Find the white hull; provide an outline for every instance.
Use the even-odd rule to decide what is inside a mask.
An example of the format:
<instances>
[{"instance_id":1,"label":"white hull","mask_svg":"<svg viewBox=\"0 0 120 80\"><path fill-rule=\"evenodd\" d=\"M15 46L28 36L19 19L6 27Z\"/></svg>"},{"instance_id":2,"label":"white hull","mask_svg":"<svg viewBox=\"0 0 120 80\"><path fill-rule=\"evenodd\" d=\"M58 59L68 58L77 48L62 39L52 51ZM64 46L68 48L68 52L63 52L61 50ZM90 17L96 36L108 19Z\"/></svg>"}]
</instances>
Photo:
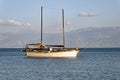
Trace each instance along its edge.
<instances>
[{"instance_id":1,"label":"white hull","mask_svg":"<svg viewBox=\"0 0 120 80\"><path fill-rule=\"evenodd\" d=\"M65 51L53 52L26 52L26 56L28 57L32 57L43 58L73 58L77 57L77 55L79 51L80 50L69 50L71 51L67 50L69 51Z\"/></svg>"}]
</instances>

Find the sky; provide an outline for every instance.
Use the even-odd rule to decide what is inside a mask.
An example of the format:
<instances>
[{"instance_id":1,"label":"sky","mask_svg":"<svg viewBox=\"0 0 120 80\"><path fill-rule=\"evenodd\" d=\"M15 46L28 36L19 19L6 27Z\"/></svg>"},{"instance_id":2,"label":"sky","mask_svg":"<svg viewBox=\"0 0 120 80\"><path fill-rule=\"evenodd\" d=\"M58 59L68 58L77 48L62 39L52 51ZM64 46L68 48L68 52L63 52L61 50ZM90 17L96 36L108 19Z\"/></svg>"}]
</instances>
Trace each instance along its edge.
<instances>
[{"instance_id":1,"label":"sky","mask_svg":"<svg viewBox=\"0 0 120 80\"><path fill-rule=\"evenodd\" d=\"M3 36L3 34L7 34L6 35L11 33L18 34L22 31L26 31L33 30L39 31L40 29L40 7L43 6L44 20L43 18L44 22L43 24L44 26L44 30L46 33L53 32L59 32L61 29L61 9L64 9L65 13L65 27L66 31L70 31L83 28L94 27L103 27L120 26L120 0L0 0L0 40L4 40L5 36ZM55 29L57 30L54 30Z\"/></svg>"}]
</instances>

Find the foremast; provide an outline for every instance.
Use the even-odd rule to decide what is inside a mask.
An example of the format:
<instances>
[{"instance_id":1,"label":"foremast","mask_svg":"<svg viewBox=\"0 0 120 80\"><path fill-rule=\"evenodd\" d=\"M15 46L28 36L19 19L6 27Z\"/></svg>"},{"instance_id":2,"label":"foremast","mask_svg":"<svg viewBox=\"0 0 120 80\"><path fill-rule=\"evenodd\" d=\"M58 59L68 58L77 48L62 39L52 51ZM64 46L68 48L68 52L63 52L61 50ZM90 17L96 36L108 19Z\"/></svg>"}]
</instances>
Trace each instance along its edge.
<instances>
[{"instance_id":1,"label":"foremast","mask_svg":"<svg viewBox=\"0 0 120 80\"><path fill-rule=\"evenodd\" d=\"M63 48L65 48L65 38L64 25L64 9L62 9L62 21L63 33Z\"/></svg>"},{"instance_id":2,"label":"foremast","mask_svg":"<svg viewBox=\"0 0 120 80\"><path fill-rule=\"evenodd\" d=\"M41 5L41 41L40 41L42 45L43 41L42 43L43 37L43 7Z\"/></svg>"}]
</instances>

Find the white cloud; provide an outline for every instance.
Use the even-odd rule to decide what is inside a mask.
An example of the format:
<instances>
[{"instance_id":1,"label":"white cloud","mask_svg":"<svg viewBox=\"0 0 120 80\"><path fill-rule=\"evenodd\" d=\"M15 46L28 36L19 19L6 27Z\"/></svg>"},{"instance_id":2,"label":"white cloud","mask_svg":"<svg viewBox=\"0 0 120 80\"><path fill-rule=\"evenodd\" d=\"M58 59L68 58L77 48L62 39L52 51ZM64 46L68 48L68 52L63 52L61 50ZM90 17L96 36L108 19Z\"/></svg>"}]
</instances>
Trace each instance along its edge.
<instances>
[{"instance_id":1,"label":"white cloud","mask_svg":"<svg viewBox=\"0 0 120 80\"><path fill-rule=\"evenodd\" d=\"M28 22L23 22L25 23L22 22L10 19L6 20L0 20L0 25L4 25L17 26L33 26Z\"/></svg>"},{"instance_id":2,"label":"white cloud","mask_svg":"<svg viewBox=\"0 0 120 80\"><path fill-rule=\"evenodd\" d=\"M81 12L80 11L79 16L97 16L97 14L93 13L84 12Z\"/></svg>"}]
</instances>

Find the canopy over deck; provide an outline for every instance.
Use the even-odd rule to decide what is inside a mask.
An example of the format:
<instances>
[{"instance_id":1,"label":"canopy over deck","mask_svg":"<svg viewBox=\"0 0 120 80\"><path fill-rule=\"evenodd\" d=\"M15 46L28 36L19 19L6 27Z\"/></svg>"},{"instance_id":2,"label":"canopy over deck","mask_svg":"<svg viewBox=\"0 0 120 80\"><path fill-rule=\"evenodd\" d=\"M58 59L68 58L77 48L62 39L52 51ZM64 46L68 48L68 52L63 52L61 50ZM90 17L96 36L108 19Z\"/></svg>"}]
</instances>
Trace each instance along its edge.
<instances>
[{"instance_id":1,"label":"canopy over deck","mask_svg":"<svg viewBox=\"0 0 120 80\"><path fill-rule=\"evenodd\" d=\"M41 47L39 48L47 46L48 47L64 47L64 45L44 45L41 43L35 43L33 44L26 44L26 47L30 46Z\"/></svg>"}]
</instances>

